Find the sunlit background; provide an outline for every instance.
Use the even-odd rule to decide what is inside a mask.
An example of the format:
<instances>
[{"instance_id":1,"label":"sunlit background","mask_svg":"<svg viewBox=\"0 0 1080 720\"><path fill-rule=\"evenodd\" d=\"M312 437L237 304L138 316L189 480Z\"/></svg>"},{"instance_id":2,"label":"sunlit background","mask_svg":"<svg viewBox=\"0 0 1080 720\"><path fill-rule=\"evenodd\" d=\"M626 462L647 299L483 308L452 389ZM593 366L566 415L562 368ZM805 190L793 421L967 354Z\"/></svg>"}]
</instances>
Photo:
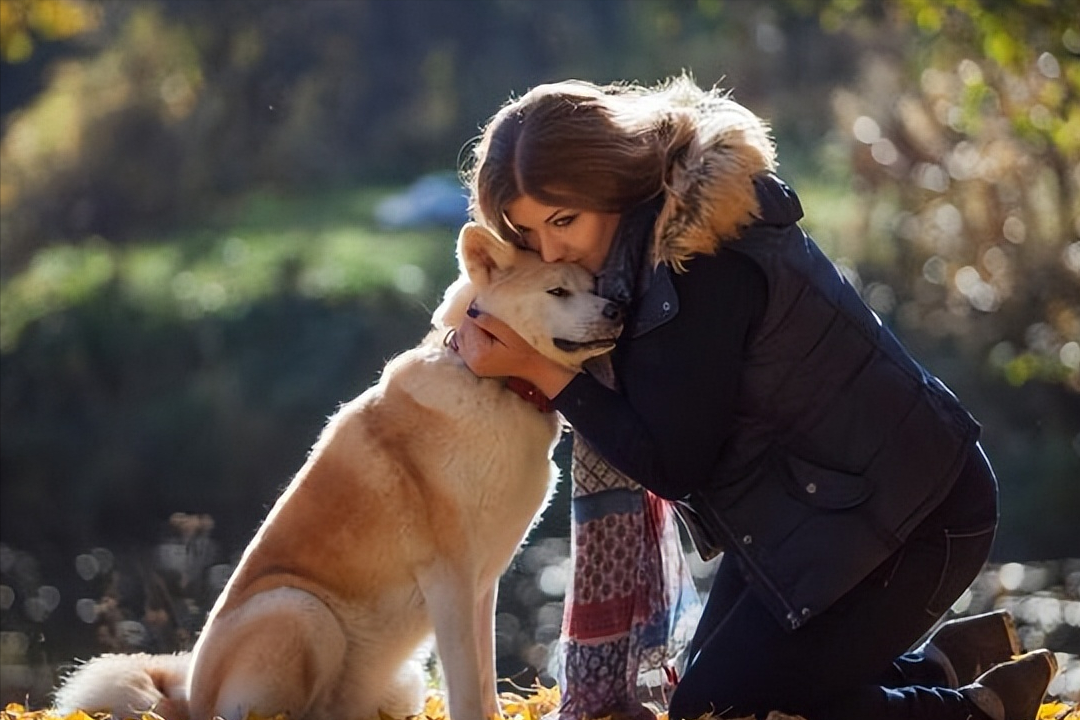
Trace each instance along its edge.
<instances>
[{"instance_id":1,"label":"sunlit background","mask_svg":"<svg viewBox=\"0 0 1080 720\"><path fill-rule=\"evenodd\" d=\"M985 447L1000 476L1002 521L990 565L955 610L1014 609L1026 647L1052 647L1064 661L1054 692L1080 697L1080 523L1080 7L1072 0L775 0L559 0L0 0L0 700L46 704L58 667L107 649L161 651L187 648L244 545L336 406L370 384L386 359L420 339L441 290L454 277L453 242L465 208L456 173L480 127L505 99L543 81L572 77L652 83L687 69L704 85L718 83L773 125L784 176L802 196L808 228L880 315L981 420ZM522 685L549 681L568 570L568 504L563 489L501 586L498 620L499 674ZM693 564L703 590L712 567Z\"/></svg>"}]
</instances>

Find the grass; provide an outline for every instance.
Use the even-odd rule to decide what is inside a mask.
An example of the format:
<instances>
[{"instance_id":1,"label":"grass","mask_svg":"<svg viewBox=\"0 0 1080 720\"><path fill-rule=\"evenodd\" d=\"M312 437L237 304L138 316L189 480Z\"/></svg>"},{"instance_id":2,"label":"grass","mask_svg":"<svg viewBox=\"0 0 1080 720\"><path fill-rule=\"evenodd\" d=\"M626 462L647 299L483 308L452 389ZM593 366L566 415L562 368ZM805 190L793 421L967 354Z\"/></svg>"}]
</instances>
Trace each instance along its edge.
<instances>
[{"instance_id":1,"label":"grass","mask_svg":"<svg viewBox=\"0 0 1080 720\"><path fill-rule=\"evenodd\" d=\"M208 315L231 314L285 291L332 300L388 290L429 300L452 279L455 232L448 228L402 231L379 230L372 218L373 207L386 189L346 189L306 196L281 196L267 192L252 193L198 227L191 227L139 242L118 244L99 237L80 242L51 245L37 253L27 268L0 286L0 353L12 350L28 325L108 292L117 293L121 301L167 318L192 319Z\"/></svg>"}]
</instances>

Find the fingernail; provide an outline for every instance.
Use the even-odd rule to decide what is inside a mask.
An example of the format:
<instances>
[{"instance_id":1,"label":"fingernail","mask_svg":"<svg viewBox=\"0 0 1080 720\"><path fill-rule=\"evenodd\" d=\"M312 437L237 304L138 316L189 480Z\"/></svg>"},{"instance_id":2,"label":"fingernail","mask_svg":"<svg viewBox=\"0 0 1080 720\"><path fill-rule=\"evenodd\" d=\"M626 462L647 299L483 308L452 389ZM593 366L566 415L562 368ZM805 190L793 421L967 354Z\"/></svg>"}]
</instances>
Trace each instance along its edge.
<instances>
[{"instance_id":1,"label":"fingernail","mask_svg":"<svg viewBox=\"0 0 1080 720\"><path fill-rule=\"evenodd\" d=\"M474 306L468 306L466 313L469 317L474 318L478 317L480 315L480 311Z\"/></svg>"}]
</instances>

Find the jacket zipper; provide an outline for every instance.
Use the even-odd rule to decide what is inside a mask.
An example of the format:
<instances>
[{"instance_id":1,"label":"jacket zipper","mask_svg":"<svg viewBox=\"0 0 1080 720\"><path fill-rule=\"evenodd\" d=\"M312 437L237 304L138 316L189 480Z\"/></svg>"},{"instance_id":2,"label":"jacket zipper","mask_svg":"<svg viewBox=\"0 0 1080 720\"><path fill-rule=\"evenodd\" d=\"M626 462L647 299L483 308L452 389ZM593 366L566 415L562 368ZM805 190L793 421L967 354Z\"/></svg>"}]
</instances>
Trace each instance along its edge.
<instances>
[{"instance_id":1,"label":"jacket zipper","mask_svg":"<svg viewBox=\"0 0 1080 720\"><path fill-rule=\"evenodd\" d=\"M732 531L730 527L719 514L714 512L714 518L728 537L732 540L732 544L755 576L780 603L786 613L785 617L792 630L798 629L805 622L805 618L809 615L809 610L805 607L801 613L792 608L778 588L760 568L756 562L743 547L744 543Z\"/></svg>"}]
</instances>

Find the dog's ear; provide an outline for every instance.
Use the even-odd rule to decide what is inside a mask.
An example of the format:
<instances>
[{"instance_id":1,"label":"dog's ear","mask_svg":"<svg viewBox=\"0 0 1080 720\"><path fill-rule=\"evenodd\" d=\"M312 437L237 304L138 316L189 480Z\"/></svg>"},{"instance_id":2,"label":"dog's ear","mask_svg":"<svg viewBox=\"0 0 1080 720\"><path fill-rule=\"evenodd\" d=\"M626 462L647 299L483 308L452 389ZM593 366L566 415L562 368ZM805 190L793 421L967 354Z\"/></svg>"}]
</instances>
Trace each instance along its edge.
<instances>
[{"instance_id":1,"label":"dog's ear","mask_svg":"<svg viewBox=\"0 0 1080 720\"><path fill-rule=\"evenodd\" d=\"M459 326L469 305L476 297L477 289L489 283L492 272L497 269L510 267L517 250L477 223L470 222L463 226L458 238L457 252L461 274L446 290L440 304L433 314L432 323L435 327L455 328Z\"/></svg>"},{"instance_id":2,"label":"dog's ear","mask_svg":"<svg viewBox=\"0 0 1080 720\"><path fill-rule=\"evenodd\" d=\"M517 249L477 223L471 222L462 227L458 240L458 257L462 273L468 277L473 284L481 286L489 282L492 270L509 268L513 263Z\"/></svg>"}]
</instances>

